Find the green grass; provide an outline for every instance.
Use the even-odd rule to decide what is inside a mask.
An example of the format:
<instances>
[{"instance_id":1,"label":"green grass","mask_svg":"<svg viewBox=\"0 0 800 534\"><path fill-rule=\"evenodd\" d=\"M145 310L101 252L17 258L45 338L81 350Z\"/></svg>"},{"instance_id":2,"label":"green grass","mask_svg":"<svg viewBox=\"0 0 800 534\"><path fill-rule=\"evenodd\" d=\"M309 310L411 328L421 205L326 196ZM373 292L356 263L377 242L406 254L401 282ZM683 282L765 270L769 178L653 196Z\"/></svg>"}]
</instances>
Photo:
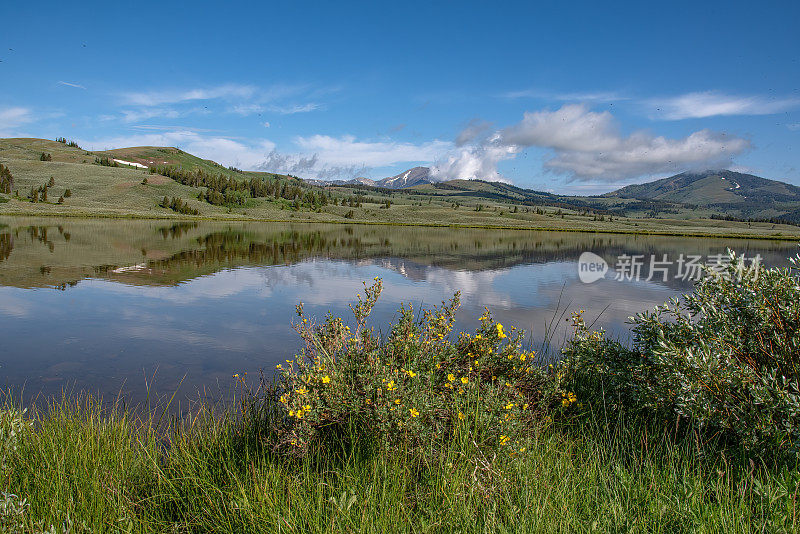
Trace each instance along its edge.
<instances>
[{"instance_id":1,"label":"green grass","mask_svg":"<svg viewBox=\"0 0 800 534\"><path fill-rule=\"evenodd\" d=\"M584 423L574 427L543 427L529 434L526 453L515 457L477 447L464 436L456 435L439 456L423 457L388 449L362 438L355 428L339 443L318 450L302 461L276 457L267 446L271 422L268 413L257 409L237 417L230 411L215 415L202 406L180 423L159 424L154 418L139 419L86 398L79 401L64 400L29 415L36 427L24 435L9 462L8 490L28 501L25 519L28 529L71 524L74 532L575 532L736 532L794 530L797 526L796 496L785 493L787 470L722 455L711 445L698 445L693 436L675 438L669 430L635 422Z\"/></svg>"}]
</instances>

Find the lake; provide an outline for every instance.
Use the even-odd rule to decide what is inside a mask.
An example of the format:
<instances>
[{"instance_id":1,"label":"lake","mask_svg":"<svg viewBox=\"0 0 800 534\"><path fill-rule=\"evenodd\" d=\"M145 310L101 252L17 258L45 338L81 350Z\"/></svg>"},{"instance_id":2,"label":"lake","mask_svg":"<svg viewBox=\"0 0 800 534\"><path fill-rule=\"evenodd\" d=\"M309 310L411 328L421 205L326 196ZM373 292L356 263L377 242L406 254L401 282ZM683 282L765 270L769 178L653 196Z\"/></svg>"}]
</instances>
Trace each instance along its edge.
<instances>
[{"instance_id":1,"label":"lake","mask_svg":"<svg viewBox=\"0 0 800 534\"><path fill-rule=\"evenodd\" d=\"M798 249L794 242L642 236L583 233L347 225L324 225L276 223L0 218L0 385L25 399L86 391L112 398L121 393L133 403L148 396L176 394L181 401L202 391L209 397L224 397L230 389L233 373L272 374L275 364L289 358L299 346L299 337L291 328L296 303L303 302L307 313L321 319L328 311L350 318L348 305L363 286L377 276L384 280L384 292L372 316L372 325L384 332L401 303L422 307L439 304L461 290L462 301L457 328L473 330L486 306L500 323L525 329L534 348L541 347L546 331L556 347L568 336L570 312L584 308L588 320L619 338L628 339L627 317L691 290L690 258L713 259L730 247L749 258L759 255L766 266L785 266ZM593 264L609 266L604 276L590 284L580 280L579 259L584 252L596 253Z\"/></svg>"}]
</instances>

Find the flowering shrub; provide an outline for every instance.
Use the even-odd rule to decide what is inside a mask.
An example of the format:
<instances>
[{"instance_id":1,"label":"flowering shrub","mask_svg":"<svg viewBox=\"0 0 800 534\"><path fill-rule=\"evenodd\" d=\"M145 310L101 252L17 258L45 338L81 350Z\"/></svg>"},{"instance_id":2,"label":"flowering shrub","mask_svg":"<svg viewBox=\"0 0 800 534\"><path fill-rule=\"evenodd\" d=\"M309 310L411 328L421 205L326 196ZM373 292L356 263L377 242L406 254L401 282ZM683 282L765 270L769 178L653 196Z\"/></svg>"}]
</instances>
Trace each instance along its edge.
<instances>
[{"instance_id":1,"label":"flowering shrub","mask_svg":"<svg viewBox=\"0 0 800 534\"><path fill-rule=\"evenodd\" d=\"M449 302L425 311L415 320L413 307L401 307L398 319L385 339L380 339L366 321L382 290L382 281L376 278L373 284L365 287L365 296L351 307L356 321L353 331L341 318L328 315L320 325L306 316L301 303L297 308L299 321L294 326L305 342L305 348L292 359L277 366L282 376L279 402L283 408L285 423L280 432L279 447L296 455L304 455L316 440L323 439L326 432L334 432L346 425L357 425L360 432L379 438L387 445L404 443L409 449L435 447L458 432L467 432L473 440L499 446L514 454L525 452L520 438L523 431L560 393L548 385L547 369L536 365L534 353L521 350L522 333L495 322L487 310L475 335L451 333L459 303L459 293ZM566 408L575 401L565 392Z\"/></svg>"},{"instance_id":2,"label":"flowering shrub","mask_svg":"<svg viewBox=\"0 0 800 534\"><path fill-rule=\"evenodd\" d=\"M633 408L657 413L661 416L685 418L699 428L722 434L758 454L797 454L800 441L800 288L796 271L800 264L800 256L792 259L792 269L744 269L741 258L730 252L730 263L723 269L708 269L692 293L634 317L634 346L627 347L605 338L602 332L589 332L579 314L574 316L575 337L564 350L563 372L569 385L583 395L605 403L611 409Z\"/></svg>"}]
</instances>

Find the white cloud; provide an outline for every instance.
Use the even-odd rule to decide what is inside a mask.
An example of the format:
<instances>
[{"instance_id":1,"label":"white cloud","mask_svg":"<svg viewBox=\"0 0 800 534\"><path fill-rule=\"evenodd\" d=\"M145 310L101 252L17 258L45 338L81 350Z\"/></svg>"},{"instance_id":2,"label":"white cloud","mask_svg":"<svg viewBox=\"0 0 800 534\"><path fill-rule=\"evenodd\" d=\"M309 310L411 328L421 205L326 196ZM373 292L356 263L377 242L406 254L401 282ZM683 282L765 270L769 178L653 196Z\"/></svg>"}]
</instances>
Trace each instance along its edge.
<instances>
[{"instance_id":1,"label":"white cloud","mask_svg":"<svg viewBox=\"0 0 800 534\"><path fill-rule=\"evenodd\" d=\"M435 140L430 142L418 145L391 141L361 141L350 135L335 137L324 135L316 135L308 137L298 137L293 141L299 150L289 153L274 151L257 167L261 170L299 175L306 178L329 179L346 179L365 175L369 169L404 164L408 165L433 161L439 154L452 148L452 143Z\"/></svg>"},{"instance_id":2,"label":"white cloud","mask_svg":"<svg viewBox=\"0 0 800 534\"><path fill-rule=\"evenodd\" d=\"M454 179L477 179L491 181L510 182L503 178L497 170L497 166L500 161L514 158L519 151L517 146L502 143L498 134L494 136L485 143L471 146L463 146L450 152L444 156L437 159L431 168L431 174L435 179L443 181Z\"/></svg>"},{"instance_id":3,"label":"white cloud","mask_svg":"<svg viewBox=\"0 0 800 534\"><path fill-rule=\"evenodd\" d=\"M629 99L618 92L606 91L584 92L569 92L561 93L536 89L524 89L526 90L513 91L505 93L501 96L511 99L528 98L559 101L562 102L595 102L599 103L614 102Z\"/></svg>"},{"instance_id":4,"label":"white cloud","mask_svg":"<svg viewBox=\"0 0 800 534\"><path fill-rule=\"evenodd\" d=\"M759 96L740 96L728 95L713 91L707 92L695 92L665 99L650 99L649 104L655 111L656 116L672 120L678 120L690 118L703 118L715 116L746 115L766 115L778 113L800 106L800 99L790 98L770 99Z\"/></svg>"},{"instance_id":5,"label":"white cloud","mask_svg":"<svg viewBox=\"0 0 800 534\"><path fill-rule=\"evenodd\" d=\"M546 110L526 113L519 123L495 132L476 143L444 158L443 164L438 162L433 171L442 179L465 177L492 180L498 179L497 164L502 160L512 158L525 149L531 147L550 149L553 155L544 163L546 168L582 181L617 181L654 173L677 172L691 168L718 167L730 164L732 157L748 149L750 145L747 140L705 130L695 132L685 138L669 139L639 130L626 137L621 134L614 118L609 112L592 112L584 105L571 104L554 111Z\"/></svg>"},{"instance_id":6,"label":"white cloud","mask_svg":"<svg viewBox=\"0 0 800 534\"><path fill-rule=\"evenodd\" d=\"M216 87L192 89L186 90L164 91L130 92L122 95L126 104L141 106L156 106L201 100L224 99L246 99L252 97L256 92L256 88L248 85L227 84Z\"/></svg>"},{"instance_id":7,"label":"white cloud","mask_svg":"<svg viewBox=\"0 0 800 534\"><path fill-rule=\"evenodd\" d=\"M0 109L0 136L4 136L8 137L12 136L13 129L23 124L33 122L34 119L29 109L21 107L12 107L8 108Z\"/></svg>"},{"instance_id":8,"label":"white cloud","mask_svg":"<svg viewBox=\"0 0 800 534\"><path fill-rule=\"evenodd\" d=\"M87 89L82 85L63 81L59 81L58 84L61 85L76 88L83 89Z\"/></svg>"},{"instance_id":9,"label":"white cloud","mask_svg":"<svg viewBox=\"0 0 800 534\"><path fill-rule=\"evenodd\" d=\"M165 108L148 108L150 109L128 110L124 110L121 112L123 121L127 123L138 122L154 118L178 118L182 116L177 110ZM114 116L102 117L109 120L115 120L118 118Z\"/></svg>"},{"instance_id":10,"label":"white cloud","mask_svg":"<svg viewBox=\"0 0 800 534\"><path fill-rule=\"evenodd\" d=\"M122 136L97 140L79 140L80 145L90 150L100 150L136 146L172 146L177 147L199 157L213 160L225 166L235 166L239 168L256 168L275 147L274 143L268 140L259 140L247 143L221 136L206 136L194 130L183 129L158 133L139 134L130 136Z\"/></svg>"},{"instance_id":11,"label":"white cloud","mask_svg":"<svg viewBox=\"0 0 800 534\"><path fill-rule=\"evenodd\" d=\"M346 135L339 137L333 137L325 135L314 135L309 137L296 137L295 142L305 154L315 154L323 164L334 165L363 165L369 167L378 167L389 166L401 163L433 161L438 155L452 147L451 143L436 140L418 145L410 143L402 143L394 141L359 141L354 136Z\"/></svg>"},{"instance_id":12,"label":"white cloud","mask_svg":"<svg viewBox=\"0 0 800 534\"><path fill-rule=\"evenodd\" d=\"M307 103L305 104L297 104L281 106L275 105L269 107L268 110L277 113L284 115L287 115L299 113L305 113L317 110L322 107L316 103Z\"/></svg>"}]
</instances>

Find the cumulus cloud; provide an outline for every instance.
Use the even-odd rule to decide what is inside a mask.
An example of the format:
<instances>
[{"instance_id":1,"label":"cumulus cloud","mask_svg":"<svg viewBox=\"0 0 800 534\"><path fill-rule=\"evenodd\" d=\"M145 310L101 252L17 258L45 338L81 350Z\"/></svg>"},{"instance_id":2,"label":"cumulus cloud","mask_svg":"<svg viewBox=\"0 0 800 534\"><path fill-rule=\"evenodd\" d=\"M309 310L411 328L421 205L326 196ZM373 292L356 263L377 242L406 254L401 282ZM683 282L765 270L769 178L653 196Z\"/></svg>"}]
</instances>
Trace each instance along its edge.
<instances>
[{"instance_id":1,"label":"cumulus cloud","mask_svg":"<svg viewBox=\"0 0 800 534\"><path fill-rule=\"evenodd\" d=\"M479 180L510 182L497 171L497 166L501 161L514 158L519 151L519 147L504 143L499 134L496 134L483 143L469 146L462 146L449 152L444 156L437 159L431 168L431 174L434 179L444 181L452 179L481 179Z\"/></svg>"},{"instance_id":2,"label":"cumulus cloud","mask_svg":"<svg viewBox=\"0 0 800 534\"><path fill-rule=\"evenodd\" d=\"M613 181L664 172L681 171L690 168L716 167L730 164L732 157L748 149L750 145L747 140L705 130L695 132L685 138L671 139L641 131L625 136L621 133L613 116L608 112L591 112L586 105L570 104L554 111L548 110L526 112L519 123L497 131L472 144L446 156L435 164L434 173L439 179L470 178L498 180L497 165L500 161L513 158L520 152L531 147L549 149L552 153L545 163L546 168L582 181Z\"/></svg>"},{"instance_id":3,"label":"cumulus cloud","mask_svg":"<svg viewBox=\"0 0 800 534\"><path fill-rule=\"evenodd\" d=\"M295 137L295 143L301 148L302 152L309 154L316 154L321 162L331 165L362 165L368 167L381 167L410 162L426 162L433 161L438 155L452 147L451 143L436 140L421 144L405 143L393 141L361 141L350 135L335 137L324 135L315 135L307 137Z\"/></svg>"},{"instance_id":4,"label":"cumulus cloud","mask_svg":"<svg viewBox=\"0 0 800 534\"><path fill-rule=\"evenodd\" d=\"M649 100L649 104L655 111L655 115L661 117L672 120L678 120L690 118L703 118L715 116L746 115L769 115L800 107L800 99L792 98L770 99L758 96L734 96L711 91L709 92L694 92L670 98Z\"/></svg>"},{"instance_id":5,"label":"cumulus cloud","mask_svg":"<svg viewBox=\"0 0 800 534\"><path fill-rule=\"evenodd\" d=\"M392 141L369 141L359 140L350 135L335 137L324 135L314 135L307 137L297 137L293 140L297 150L291 153L271 152L265 160L258 165L258 169L273 172L279 172L326 180L333 179L347 179L365 175L371 169L403 164L413 164L433 161L437 155L452 148L452 143L437 140L422 144L403 143Z\"/></svg>"},{"instance_id":6,"label":"cumulus cloud","mask_svg":"<svg viewBox=\"0 0 800 534\"><path fill-rule=\"evenodd\" d=\"M460 147L472 142L491 128L491 123L478 119L472 119L462 131L458 135L456 139L456 145Z\"/></svg>"}]
</instances>

